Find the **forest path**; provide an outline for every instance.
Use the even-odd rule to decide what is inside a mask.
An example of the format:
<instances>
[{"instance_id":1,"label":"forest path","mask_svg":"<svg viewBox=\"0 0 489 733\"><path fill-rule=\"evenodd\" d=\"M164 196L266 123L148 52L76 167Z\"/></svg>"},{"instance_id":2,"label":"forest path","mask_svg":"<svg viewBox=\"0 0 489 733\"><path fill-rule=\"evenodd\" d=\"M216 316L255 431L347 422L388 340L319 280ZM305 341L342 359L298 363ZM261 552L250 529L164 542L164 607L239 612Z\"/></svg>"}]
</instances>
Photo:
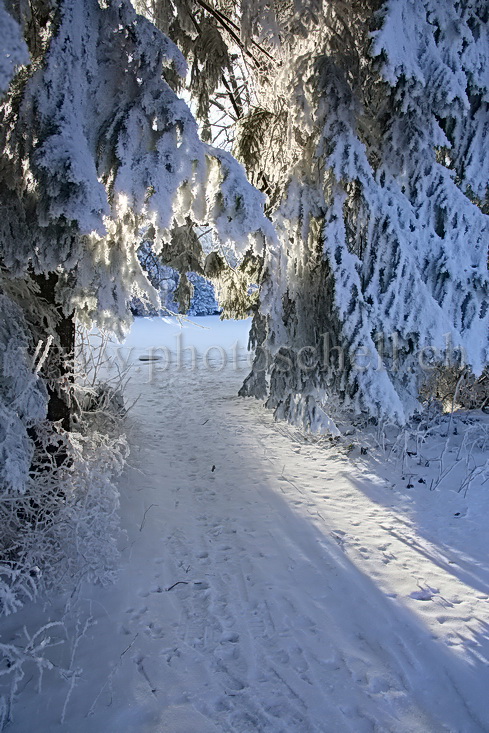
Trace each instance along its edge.
<instances>
[{"instance_id":1,"label":"forest path","mask_svg":"<svg viewBox=\"0 0 489 733\"><path fill-rule=\"evenodd\" d=\"M96 623L80 644L78 662L85 670L70 699L64 724L45 728L73 733L299 733L489 731L488 697L488 570L416 527L405 495L374 474L363 458L351 459L318 441L306 441L298 432L274 421L258 402L235 397L246 370L243 363L218 371L219 360L175 369L138 361L138 350L131 353L130 395L140 397L132 410L134 453L122 481L122 516L128 536L120 579L111 589L86 589ZM14 730L22 730L22 712Z\"/></svg>"}]
</instances>

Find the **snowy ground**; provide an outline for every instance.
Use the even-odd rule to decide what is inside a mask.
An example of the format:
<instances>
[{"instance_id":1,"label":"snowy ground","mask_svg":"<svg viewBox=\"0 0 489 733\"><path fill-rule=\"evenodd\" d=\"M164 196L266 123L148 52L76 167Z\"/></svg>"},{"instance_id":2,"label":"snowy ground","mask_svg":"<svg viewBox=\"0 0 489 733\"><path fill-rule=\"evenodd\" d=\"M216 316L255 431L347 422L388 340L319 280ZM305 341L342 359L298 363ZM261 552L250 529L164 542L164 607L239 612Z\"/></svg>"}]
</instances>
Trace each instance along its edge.
<instances>
[{"instance_id":1,"label":"snowy ground","mask_svg":"<svg viewBox=\"0 0 489 733\"><path fill-rule=\"evenodd\" d=\"M109 588L84 588L73 606L91 613L94 622L74 651L75 666L81 670L60 722L70 683L47 671L41 696L35 690L35 677L26 679L11 732L128 733L282 733L391 731L395 733L489 731L489 561L487 529L489 487L477 473L485 450L486 422L461 416L449 425L449 441L438 432L421 445L419 454L388 461L370 448L365 457L353 437L350 452L325 440L308 440L286 425L276 424L258 402L235 397L246 371L245 354L247 324L218 323L217 319L198 319L208 330L186 325L180 347L197 346L195 369L188 350L176 364L176 323L139 319L119 356L130 365L129 399L139 397L130 414L133 457L121 483L122 521L127 533L119 582ZM170 366L162 349L159 362L138 359L165 345L174 350ZM33 630L39 603L18 617ZM39 623L57 616L56 603L39 612ZM205 351L212 343L228 351L227 367L223 368L223 350ZM463 477L472 471L473 483L463 487Z\"/></svg>"}]
</instances>

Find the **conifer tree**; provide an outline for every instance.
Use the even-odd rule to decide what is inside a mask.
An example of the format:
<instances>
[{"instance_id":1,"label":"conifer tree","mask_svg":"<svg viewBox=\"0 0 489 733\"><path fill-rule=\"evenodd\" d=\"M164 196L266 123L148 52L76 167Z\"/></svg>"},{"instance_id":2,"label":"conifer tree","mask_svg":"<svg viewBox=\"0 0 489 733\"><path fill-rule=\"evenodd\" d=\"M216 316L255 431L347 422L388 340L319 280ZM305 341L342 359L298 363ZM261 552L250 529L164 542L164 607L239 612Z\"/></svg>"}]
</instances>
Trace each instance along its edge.
<instances>
[{"instance_id":1,"label":"conifer tree","mask_svg":"<svg viewBox=\"0 0 489 733\"><path fill-rule=\"evenodd\" d=\"M137 7L151 22L135 15L127 2L84 2L72 7L68 2L56 4L49 22L57 31L40 67L8 101L23 126L34 130L35 155L27 155L7 116L6 147L11 180L20 181L20 168L48 192L33 219L42 223L36 238L58 241L62 270L55 294L67 314L73 307L83 316L113 324L113 313L123 314L131 280L147 287L136 262L134 233L147 227L158 249L168 247L171 227L212 220L224 239L239 239L245 269L260 278L260 297L252 332L258 359L241 393L263 397L276 414L313 430L336 429L331 418L336 407L402 423L417 407L421 374L417 356L424 348L461 349L476 373L487 363L488 282L487 277L487 157L484 152L488 134L488 11L483 1L384 0L264 2L260 0L138 0ZM247 218L254 192L241 201L242 173L236 174L228 154L199 143L194 120L174 95L185 54L191 64L190 85L204 134L210 139L223 126L252 182L266 192L276 238L261 220ZM71 13L71 26L89 28L68 76L76 75L88 106L64 89L52 114L36 115L47 103L34 80L42 77L51 88L49 59L67 31L62 19ZM88 154L71 170L58 142L69 148L62 130L68 104L78 105L76 118L92 120L83 128L97 130L86 142ZM247 277L229 278L229 269L217 257L208 261L205 274L229 283L229 314L244 308ZM173 154L168 129L152 130L147 120L156 113L154 89L164 89L166 109L184 144L173 142L179 163L169 169L161 164ZM9 271L51 271L54 262L37 264L45 248L40 245L32 261L19 250L7 264ZM14 208L19 195L26 211L35 199L31 186L10 198L11 220L22 227L22 216ZM111 54L122 53L127 61L123 75L110 64ZM57 189L56 159L59 170L69 171L70 186ZM141 131L152 154L133 147ZM117 105L107 104L107 89L118 87ZM154 22L175 41L180 50L155 32ZM226 117L214 130L217 109ZM205 182L212 201L201 197ZM165 81L158 69L165 56ZM95 160L96 174L85 164Z\"/></svg>"},{"instance_id":2,"label":"conifer tree","mask_svg":"<svg viewBox=\"0 0 489 733\"><path fill-rule=\"evenodd\" d=\"M489 10L485 1L453 0L440 4L431 0L297 0L293 2L173 0L145 0L146 10L170 18L169 31L185 51L212 24L208 45L199 42L200 55L194 52L191 89L200 100L205 86L204 126L209 124L209 104L229 110L235 154L244 162L251 181L265 192L278 239L270 243L257 270L261 272L260 304L254 319L252 342L258 347L255 365L241 392L266 399L277 415L313 430L336 430L331 416L339 408L401 423L419 407L418 391L424 376L420 365L433 348L442 359L460 351L477 374L487 361L489 291L487 273L489 159L485 152L489 134ZM230 83L232 71L241 84L237 101ZM213 67L206 86L204 70ZM237 306L241 299L236 289L233 296ZM229 53L215 51L225 43Z\"/></svg>"},{"instance_id":3,"label":"conifer tree","mask_svg":"<svg viewBox=\"0 0 489 733\"><path fill-rule=\"evenodd\" d=\"M282 44L274 48L275 72L255 74L258 104L240 122L236 152L257 178L265 172L274 222L280 239L266 248L259 309L255 318L254 337L259 348L254 369L241 393L265 397L277 415L312 430L336 430L331 418L338 408L401 423L418 407L418 390L423 377L422 360L434 347L441 358L459 350L477 374L488 361L489 304L487 199L489 176L487 145L489 141L489 10L486 3L451 0L445 3L392 0L385 2L305 2L299 14L296 5L281 5L267 36L273 41L278 32Z\"/></svg>"},{"instance_id":4,"label":"conifer tree","mask_svg":"<svg viewBox=\"0 0 489 733\"><path fill-rule=\"evenodd\" d=\"M214 227L216 239L242 249L255 246L262 250L265 237L273 232L263 213L263 195L248 183L243 168L227 153L201 141L193 114L174 91L176 77L186 75L186 61L176 46L147 19L136 13L129 0L35 0L28 5L12 0L10 17L1 9L12 29L22 28L32 61L19 69L0 107L0 255L3 319L16 308L24 314L25 330L20 329L18 342L6 331L7 347L25 353L25 363L30 369L35 347L51 344L42 371L48 383L50 418L69 428L66 369L73 343L73 319L108 327L120 333L130 319L129 304L135 288L156 295L140 265L136 252L142 240L151 241L156 252L170 251L175 239L171 232L189 220ZM29 60L19 33L11 46L2 49L11 66L2 75L2 84L18 64ZM37 408L30 416L28 403L16 407L18 415L26 414L17 439L29 445L28 426L39 417ZM3 387L11 388L4 360Z\"/></svg>"}]
</instances>

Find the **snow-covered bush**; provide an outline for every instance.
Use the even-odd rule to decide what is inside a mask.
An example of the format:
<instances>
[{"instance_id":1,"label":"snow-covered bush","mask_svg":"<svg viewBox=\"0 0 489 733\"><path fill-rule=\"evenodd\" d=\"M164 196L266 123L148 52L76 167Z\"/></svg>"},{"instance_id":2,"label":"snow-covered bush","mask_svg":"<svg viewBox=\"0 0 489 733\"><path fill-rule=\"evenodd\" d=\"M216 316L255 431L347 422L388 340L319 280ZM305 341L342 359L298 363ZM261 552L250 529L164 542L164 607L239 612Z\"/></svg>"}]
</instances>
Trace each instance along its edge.
<instances>
[{"instance_id":1,"label":"snow-covered bush","mask_svg":"<svg viewBox=\"0 0 489 733\"><path fill-rule=\"evenodd\" d=\"M117 429L126 413L124 395L128 379L128 368L116 368L115 373L113 367L117 366L108 356L108 349L110 344L114 339L111 333L97 330L91 332L81 325L77 324L76 332L74 365L75 369L72 386L74 408L73 417L76 424L83 418L96 425L98 432L102 431L102 425L108 422L110 432ZM96 415L96 423L91 419Z\"/></svg>"},{"instance_id":2,"label":"snow-covered bush","mask_svg":"<svg viewBox=\"0 0 489 733\"><path fill-rule=\"evenodd\" d=\"M39 296L39 289L31 279L10 279L0 272L0 448L0 616L15 612L27 600L46 589L74 583L80 576L103 580L109 577L115 566L117 492L112 480L121 467L122 458L126 452L124 441L113 429L111 436L98 432L78 414L77 432L67 433L47 419L50 390L53 395L57 382L51 378L53 354L59 347L54 326L57 314ZM72 376L66 374L71 404L75 395ZM45 341L41 338L47 323L53 328Z\"/></svg>"},{"instance_id":3,"label":"snow-covered bush","mask_svg":"<svg viewBox=\"0 0 489 733\"><path fill-rule=\"evenodd\" d=\"M119 496L113 480L122 469L127 453L127 445L124 436L97 432L92 425L82 422L78 431L62 434L55 432L49 422L36 425L36 445L27 479L22 491L3 491L0 500L0 615L8 615L21 607L26 600L46 590L73 586L81 578L101 582L112 579L117 558L118 519L117 515ZM58 460L59 455L63 455L63 461Z\"/></svg>"},{"instance_id":4,"label":"snow-covered bush","mask_svg":"<svg viewBox=\"0 0 489 733\"><path fill-rule=\"evenodd\" d=\"M0 320L0 491L7 496L12 492L19 494L24 493L34 449L34 444L29 435L29 431L38 423L45 419L47 410L47 392L45 386L38 373L43 343L37 354L37 365L31 355L31 334L22 309L0 290L0 312L2 316Z\"/></svg>"},{"instance_id":5,"label":"snow-covered bush","mask_svg":"<svg viewBox=\"0 0 489 733\"><path fill-rule=\"evenodd\" d=\"M38 629L35 633L31 634L24 628L23 639L16 639L16 643L0 643L0 730L4 730L13 719L12 708L22 682L27 675L37 674L39 691L41 688L44 671L52 670L54 666L49 657L49 650L53 647L63 643L65 630L62 622L51 622ZM70 675L72 671L58 668L57 673L63 677Z\"/></svg>"}]
</instances>

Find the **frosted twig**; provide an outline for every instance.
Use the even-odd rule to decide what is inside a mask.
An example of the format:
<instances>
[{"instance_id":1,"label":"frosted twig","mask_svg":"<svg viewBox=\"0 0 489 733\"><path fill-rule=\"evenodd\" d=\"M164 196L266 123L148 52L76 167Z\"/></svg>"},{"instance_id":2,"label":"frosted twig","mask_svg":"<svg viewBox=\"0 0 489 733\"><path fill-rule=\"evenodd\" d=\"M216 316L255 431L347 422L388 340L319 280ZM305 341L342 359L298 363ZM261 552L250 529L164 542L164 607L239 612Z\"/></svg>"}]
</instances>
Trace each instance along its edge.
<instances>
[{"instance_id":1,"label":"frosted twig","mask_svg":"<svg viewBox=\"0 0 489 733\"><path fill-rule=\"evenodd\" d=\"M153 507L157 507L160 505L152 503L146 510L145 510L141 524L139 530L141 532L144 526L146 518L146 516L149 510Z\"/></svg>"},{"instance_id":2,"label":"frosted twig","mask_svg":"<svg viewBox=\"0 0 489 733\"><path fill-rule=\"evenodd\" d=\"M94 714L95 707L99 699L106 688L112 681L113 678L120 667L124 656L133 646L139 634L136 633L130 644L121 653L117 665L112 669L105 682L101 689L94 700L90 708L85 717L88 717Z\"/></svg>"},{"instance_id":3,"label":"frosted twig","mask_svg":"<svg viewBox=\"0 0 489 733\"><path fill-rule=\"evenodd\" d=\"M47 338L45 346L37 363L34 367L34 371L37 375L42 367L47 357L51 345L54 337L50 334ZM36 349L35 358L39 353L42 342L39 342Z\"/></svg>"}]
</instances>

